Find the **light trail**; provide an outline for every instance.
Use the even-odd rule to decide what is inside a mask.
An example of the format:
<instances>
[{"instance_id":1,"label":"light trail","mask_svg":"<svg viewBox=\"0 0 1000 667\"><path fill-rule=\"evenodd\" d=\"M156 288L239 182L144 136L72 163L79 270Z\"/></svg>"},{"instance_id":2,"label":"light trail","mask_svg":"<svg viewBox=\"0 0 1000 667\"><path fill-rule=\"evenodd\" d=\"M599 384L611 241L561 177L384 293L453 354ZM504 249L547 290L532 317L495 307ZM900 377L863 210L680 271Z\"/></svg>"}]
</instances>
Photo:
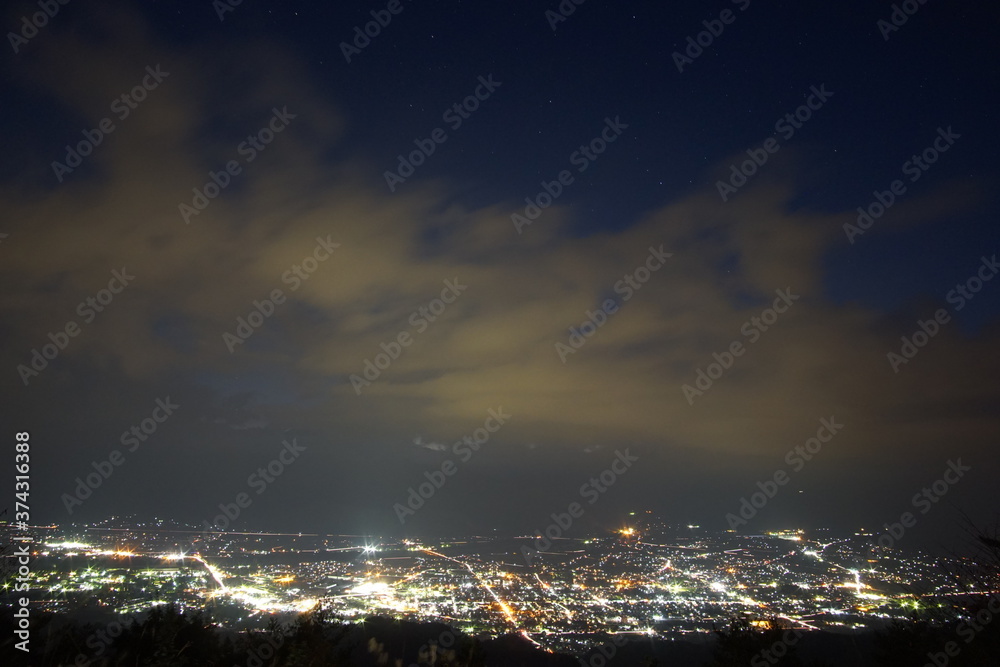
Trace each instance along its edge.
<instances>
[{"instance_id":1,"label":"light trail","mask_svg":"<svg viewBox=\"0 0 1000 667\"><path fill-rule=\"evenodd\" d=\"M222 572L211 565L200 556L198 555L172 554L163 554L161 557L168 560L177 560L192 559L202 564L224 592L229 590L222 578Z\"/></svg>"},{"instance_id":2,"label":"light trail","mask_svg":"<svg viewBox=\"0 0 1000 667\"><path fill-rule=\"evenodd\" d=\"M515 630L519 629L514 612L511 607L497 595L487 582L466 563L432 550L428 549L422 550L429 554L449 560L465 567L497 603L504 614Z\"/></svg>"},{"instance_id":3,"label":"light trail","mask_svg":"<svg viewBox=\"0 0 1000 667\"><path fill-rule=\"evenodd\" d=\"M810 630L819 631L822 630L815 626L811 625L800 619L796 619L791 617L782 615L778 615L777 618L787 620L793 623L798 624Z\"/></svg>"},{"instance_id":4,"label":"light trail","mask_svg":"<svg viewBox=\"0 0 1000 667\"><path fill-rule=\"evenodd\" d=\"M539 575L535 573L535 577L541 586L546 595L551 596L553 604L563 609L568 620L572 620L573 616L572 612L567 607L560 603L554 593L551 592L551 586L540 579Z\"/></svg>"},{"instance_id":5,"label":"light trail","mask_svg":"<svg viewBox=\"0 0 1000 667\"><path fill-rule=\"evenodd\" d=\"M84 530L91 531L142 533L169 533L192 534L233 535L274 536L309 537L319 537L321 534L303 533L254 532L218 531L205 531L200 529L194 530L165 529L151 528L112 528L88 527Z\"/></svg>"}]
</instances>

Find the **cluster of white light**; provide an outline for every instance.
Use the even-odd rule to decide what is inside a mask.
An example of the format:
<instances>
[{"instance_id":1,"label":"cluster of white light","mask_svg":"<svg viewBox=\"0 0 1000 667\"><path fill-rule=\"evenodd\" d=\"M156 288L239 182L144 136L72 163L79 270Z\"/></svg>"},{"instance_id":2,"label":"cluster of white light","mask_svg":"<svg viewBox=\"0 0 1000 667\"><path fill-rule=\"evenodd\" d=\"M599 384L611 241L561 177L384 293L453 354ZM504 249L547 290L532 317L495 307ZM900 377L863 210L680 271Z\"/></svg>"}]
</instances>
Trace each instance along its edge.
<instances>
[{"instance_id":1,"label":"cluster of white light","mask_svg":"<svg viewBox=\"0 0 1000 667\"><path fill-rule=\"evenodd\" d=\"M101 551L95 551L92 555L110 556L131 557L135 556L134 552L128 551L121 551L103 550Z\"/></svg>"},{"instance_id":2,"label":"cluster of white light","mask_svg":"<svg viewBox=\"0 0 1000 667\"><path fill-rule=\"evenodd\" d=\"M246 605L255 610L266 612L305 612L315 607L318 602L315 598L309 598L285 601L261 589L250 587L231 587L215 593L215 597L224 596Z\"/></svg>"},{"instance_id":3,"label":"cluster of white light","mask_svg":"<svg viewBox=\"0 0 1000 667\"><path fill-rule=\"evenodd\" d=\"M366 596L371 595L391 595L393 589L388 584L381 582L364 582L346 591L351 594Z\"/></svg>"}]
</instances>

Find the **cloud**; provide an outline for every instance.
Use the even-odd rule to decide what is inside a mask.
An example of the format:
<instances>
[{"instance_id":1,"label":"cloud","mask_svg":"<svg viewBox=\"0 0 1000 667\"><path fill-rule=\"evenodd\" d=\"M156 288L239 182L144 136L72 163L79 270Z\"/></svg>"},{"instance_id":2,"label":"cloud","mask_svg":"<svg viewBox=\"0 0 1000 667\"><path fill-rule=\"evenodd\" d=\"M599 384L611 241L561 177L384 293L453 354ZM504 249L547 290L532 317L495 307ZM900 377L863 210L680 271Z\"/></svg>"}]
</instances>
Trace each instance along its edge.
<instances>
[{"instance_id":1,"label":"cloud","mask_svg":"<svg viewBox=\"0 0 1000 667\"><path fill-rule=\"evenodd\" d=\"M446 445L438 442L427 442L419 435L414 438L413 443L418 446L433 451L446 451L447 449Z\"/></svg>"},{"instance_id":2,"label":"cloud","mask_svg":"<svg viewBox=\"0 0 1000 667\"><path fill-rule=\"evenodd\" d=\"M997 431L997 326L970 340L950 325L896 375L885 358L939 302L902 314L831 302L824 291L824 255L845 243L841 224L851 216L790 208L795 192L788 184L772 183L741 191L738 205L721 203L713 190L668 202L616 232L562 237L572 210L554 208L519 236L509 222L517 198L474 208L460 202L458 182L412 180L394 196L379 188L378 169L366 158L337 151L351 121L302 74L303 65L276 45L251 44L225 53L197 45L182 50L157 43L129 13L105 18L115 38L98 43L80 32L71 37L72 63L47 55L23 74L73 116L91 123L105 114L110 98L131 86L146 64L161 63L171 77L63 184L41 200L29 189L5 188L0 203L13 221L0 251L1 306L10 317L2 329L4 368L13 369L77 314L76 305L103 287L111 270L127 266L137 277L27 389L10 369L5 392L59 392L70 374L117 378L123 394L171 380L216 388L241 371L253 389L280 387L258 404L260 416L224 421L233 430L266 430L270 424L291 422L334 443L364 439L364 456L378 456L380 444L431 431L459 438L482 423L486 409L501 405L515 416L490 448L534 440L567 454L634 441L647 449L650 467L666 465L682 450L698 451L714 462L771 461L807 437L817 418L834 415L848 426L827 458L838 479L849 480L859 461L885 462L901 454L939 460L954 442L985 458ZM177 207L237 153L237 144L266 124L272 108L286 106L298 116L205 210L185 225ZM725 375L690 406L681 389L736 340L747 346ZM957 206L967 192L958 187L909 197L898 209L919 222ZM288 298L231 354L221 337L278 288ZM617 311L563 364L555 347L608 298L618 300ZM405 331L413 340L359 397L348 380ZM770 305L778 288L802 297L751 345L740 328ZM614 287L660 245L673 255L627 302ZM321 236L341 245L296 291L282 276L309 256ZM440 296L446 279L469 285L463 295L419 331L411 316ZM413 444L437 452L446 446L417 435ZM228 391L219 389L205 400L222 402ZM955 369L978 369L957 382Z\"/></svg>"}]
</instances>

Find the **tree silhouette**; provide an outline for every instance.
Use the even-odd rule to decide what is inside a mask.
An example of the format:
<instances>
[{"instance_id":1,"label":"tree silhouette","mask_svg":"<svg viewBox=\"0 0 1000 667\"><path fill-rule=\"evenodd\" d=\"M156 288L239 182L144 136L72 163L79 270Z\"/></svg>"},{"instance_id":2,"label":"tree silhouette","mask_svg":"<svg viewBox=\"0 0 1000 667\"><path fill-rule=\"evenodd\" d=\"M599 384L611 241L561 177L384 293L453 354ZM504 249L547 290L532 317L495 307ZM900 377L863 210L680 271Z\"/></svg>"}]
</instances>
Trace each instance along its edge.
<instances>
[{"instance_id":1,"label":"tree silhouette","mask_svg":"<svg viewBox=\"0 0 1000 667\"><path fill-rule=\"evenodd\" d=\"M803 667L803 663L797 658L795 647L799 637L790 628L777 618L768 619L764 628L757 628L747 616L731 619L729 630L715 632L718 643L715 655L707 667L743 667L763 665L773 665L777 667Z\"/></svg>"}]
</instances>

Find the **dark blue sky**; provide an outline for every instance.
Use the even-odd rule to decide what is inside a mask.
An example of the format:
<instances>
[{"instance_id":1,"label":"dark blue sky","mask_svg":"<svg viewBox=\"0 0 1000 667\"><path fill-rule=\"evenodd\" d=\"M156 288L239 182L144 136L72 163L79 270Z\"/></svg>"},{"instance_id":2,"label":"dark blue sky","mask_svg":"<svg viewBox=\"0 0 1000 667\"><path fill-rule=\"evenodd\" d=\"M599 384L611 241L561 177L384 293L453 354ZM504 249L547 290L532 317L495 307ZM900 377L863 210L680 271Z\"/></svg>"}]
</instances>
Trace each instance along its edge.
<instances>
[{"instance_id":1,"label":"dark blue sky","mask_svg":"<svg viewBox=\"0 0 1000 667\"><path fill-rule=\"evenodd\" d=\"M624 229L644 212L710 188L727 170L718 165L774 134L774 122L801 104L811 85L826 84L835 97L789 141L771 169L791 176L797 190L793 205L826 212L851 210L898 177L902 163L929 144L939 126L952 126L964 139L909 191L927 195L939 184L957 182L989 191L983 180L993 170L998 138L993 129L998 82L986 74L995 60L996 7L970 4L919 11L885 41L876 22L890 18L892 5L787 7L741 2L673 6L583 4L553 31L543 13L548 6L516 2L497 8L462 2L402 2L403 11L347 65L341 46L379 5L304 3L239 5L219 22L210 3L180 7L156 2L142 10L152 30L169 43L198 46L222 54L236 52L249 42L270 41L291 51L317 94L338 107L351 127L347 137L327 150L331 161L356 156L374 163L367 181L376 188L384 181L381 172L413 140L442 125L440 112L473 90L478 75L491 73L504 85L422 170L421 180L463 175L455 199L467 205L519 200L566 166L566 157L609 115L619 115L630 125L623 144L608 152L565 198L574 206L573 235ZM886 239L878 229L865 240L885 248L869 252L830 248L830 297L889 309L940 291L987 241L996 239L994 212L978 205L945 221L904 230ZM66 136L84 120L71 109L55 105L32 84L13 80L4 114L13 128L7 173L45 190L54 187L45 153L59 150ZM736 19L680 74L671 56L727 8ZM239 60L223 56L229 76L205 63L222 96L238 81ZM80 31L97 30L86 9L68 5L59 20L78 22ZM240 135L229 116L204 124L213 136ZM31 42L7 66L34 58ZM786 157L794 151L801 157L793 167Z\"/></svg>"}]
</instances>

